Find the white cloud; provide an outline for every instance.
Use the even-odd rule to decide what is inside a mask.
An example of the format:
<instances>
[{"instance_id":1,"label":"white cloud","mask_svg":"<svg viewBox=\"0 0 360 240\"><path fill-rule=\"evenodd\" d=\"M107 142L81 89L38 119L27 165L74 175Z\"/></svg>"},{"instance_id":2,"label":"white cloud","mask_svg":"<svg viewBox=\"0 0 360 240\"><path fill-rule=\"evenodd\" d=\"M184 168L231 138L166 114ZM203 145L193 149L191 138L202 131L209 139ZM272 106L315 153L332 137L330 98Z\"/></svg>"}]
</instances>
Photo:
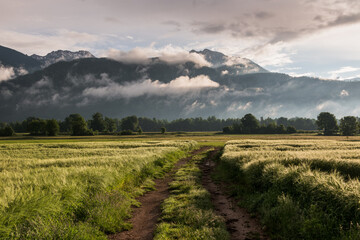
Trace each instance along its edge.
<instances>
[{"instance_id":1,"label":"white cloud","mask_svg":"<svg viewBox=\"0 0 360 240\"><path fill-rule=\"evenodd\" d=\"M1 45L12 48L16 49L16 50L30 55L36 53L34 54L45 55L52 51L61 49L70 50L77 50L81 49L85 50L89 50L89 46L93 43L103 40L103 37L84 32L80 32L63 29L59 29L51 32L51 34L37 34L21 32L18 32L0 29L0 39Z\"/></svg>"},{"instance_id":2,"label":"white cloud","mask_svg":"<svg viewBox=\"0 0 360 240\"><path fill-rule=\"evenodd\" d=\"M343 67L335 71L331 71L330 73L332 74L336 74L345 73L352 72L360 70L360 68L356 68L349 66L345 66L347 67Z\"/></svg>"},{"instance_id":3,"label":"white cloud","mask_svg":"<svg viewBox=\"0 0 360 240\"><path fill-rule=\"evenodd\" d=\"M0 82L2 81L6 81L12 79L14 76L15 78L15 72L13 67L7 67L0 65Z\"/></svg>"},{"instance_id":4,"label":"white cloud","mask_svg":"<svg viewBox=\"0 0 360 240\"><path fill-rule=\"evenodd\" d=\"M350 67L352 66L346 66L334 71L330 71L329 74L330 74L330 78L333 79L343 80L343 77L340 76L341 74L355 72L360 71L360 68Z\"/></svg>"},{"instance_id":5,"label":"white cloud","mask_svg":"<svg viewBox=\"0 0 360 240\"><path fill-rule=\"evenodd\" d=\"M188 105L184 108L185 114L186 115L187 115L191 113L198 109L202 109L206 107L206 104L202 103L197 100L195 100L192 104Z\"/></svg>"},{"instance_id":6,"label":"white cloud","mask_svg":"<svg viewBox=\"0 0 360 240\"><path fill-rule=\"evenodd\" d=\"M321 77L312 72L302 73L291 72L287 72L287 74L293 77Z\"/></svg>"},{"instance_id":7,"label":"white cloud","mask_svg":"<svg viewBox=\"0 0 360 240\"><path fill-rule=\"evenodd\" d=\"M342 90L340 94L341 97L344 97L349 96L349 92L345 90Z\"/></svg>"},{"instance_id":8,"label":"white cloud","mask_svg":"<svg viewBox=\"0 0 360 240\"><path fill-rule=\"evenodd\" d=\"M229 71L227 70L223 70L221 73L221 75L225 75L229 74Z\"/></svg>"},{"instance_id":9,"label":"white cloud","mask_svg":"<svg viewBox=\"0 0 360 240\"><path fill-rule=\"evenodd\" d=\"M158 57L162 61L164 61L170 64L181 64L187 62L193 62L199 67L207 66L211 66L211 64L205 60L204 56L200 54L194 53L190 53L184 49L179 47L173 47L172 45L168 45L162 48L157 49L152 46L144 48L137 47L129 51L124 51L113 49L108 50L105 54L106 57L111 58L115 60L127 63L145 64L149 62L151 58Z\"/></svg>"},{"instance_id":10,"label":"white cloud","mask_svg":"<svg viewBox=\"0 0 360 240\"><path fill-rule=\"evenodd\" d=\"M246 110L250 108L251 108L252 104L252 102L248 102L244 104L233 103L225 110L228 112L233 112L239 110Z\"/></svg>"},{"instance_id":11,"label":"white cloud","mask_svg":"<svg viewBox=\"0 0 360 240\"><path fill-rule=\"evenodd\" d=\"M52 81L51 79L45 76L45 77L41 79L35 83L29 88L25 92L31 95L37 95L41 93L41 92L45 92L49 91L52 87L53 86Z\"/></svg>"},{"instance_id":12,"label":"white cloud","mask_svg":"<svg viewBox=\"0 0 360 240\"><path fill-rule=\"evenodd\" d=\"M283 66L289 64L293 62L291 56L295 54L295 51L291 48L284 42L279 42L275 43L269 43L265 45L262 45L251 48L248 48L242 51L241 54L254 61L262 66Z\"/></svg>"},{"instance_id":13,"label":"white cloud","mask_svg":"<svg viewBox=\"0 0 360 240\"><path fill-rule=\"evenodd\" d=\"M213 81L207 76L203 75L198 76L193 78L189 78L188 76L182 76L177 78L173 80L168 83L162 83L157 80L153 81L150 79L143 80L138 82L128 83L123 85L113 82L110 83L106 86L94 88L87 88L83 91L83 95L86 96L98 98L105 98L109 99L116 98L130 98L137 97L145 95L155 95L159 96L172 95L180 95L188 92L197 91L206 88L216 88L220 86L219 84Z\"/></svg>"},{"instance_id":14,"label":"white cloud","mask_svg":"<svg viewBox=\"0 0 360 240\"><path fill-rule=\"evenodd\" d=\"M236 109L241 110L246 110L250 108L252 104L252 102L247 102L247 103L243 105L238 105L240 106Z\"/></svg>"}]
</instances>

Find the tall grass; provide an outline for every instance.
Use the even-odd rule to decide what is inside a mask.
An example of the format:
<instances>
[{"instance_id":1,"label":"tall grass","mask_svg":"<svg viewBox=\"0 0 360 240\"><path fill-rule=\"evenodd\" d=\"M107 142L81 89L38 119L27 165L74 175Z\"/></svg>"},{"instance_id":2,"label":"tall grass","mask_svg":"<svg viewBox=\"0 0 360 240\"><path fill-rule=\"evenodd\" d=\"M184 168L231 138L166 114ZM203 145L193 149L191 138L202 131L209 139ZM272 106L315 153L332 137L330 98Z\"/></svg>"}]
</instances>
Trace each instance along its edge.
<instances>
[{"instance_id":1,"label":"tall grass","mask_svg":"<svg viewBox=\"0 0 360 240\"><path fill-rule=\"evenodd\" d=\"M142 193L152 185L151 178L161 176L165 171L169 170L175 161L182 156L184 152L195 147L195 142L189 141L150 141L146 142L92 142L70 143L38 143L0 144L0 239L106 239L105 233L111 233L132 227L125 221L131 215L131 205L136 205L135 197Z\"/></svg>"},{"instance_id":2,"label":"tall grass","mask_svg":"<svg viewBox=\"0 0 360 240\"><path fill-rule=\"evenodd\" d=\"M360 221L360 183L356 177L360 175L357 168L360 154L360 143L354 142L343 142L318 140L304 141L266 141L252 140L246 141L229 142L226 146L219 169L218 176L229 180L236 181L237 194L242 197L241 204L252 210L260 212L263 220L275 239L360 239L359 225ZM350 175L355 179L344 178L345 175Z\"/></svg>"},{"instance_id":3,"label":"tall grass","mask_svg":"<svg viewBox=\"0 0 360 240\"><path fill-rule=\"evenodd\" d=\"M226 226L222 217L216 215L213 210L209 192L201 185L201 172L197 165L200 162L205 158L207 153L206 152L202 154L194 156L187 164L177 171L174 180L170 185L171 193L170 197L166 199L162 206L162 212L161 223L158 225L154 239L157 240L184 239L225 240L230 238L229 234L226 229Z\"/></svg>"}]
</instances>

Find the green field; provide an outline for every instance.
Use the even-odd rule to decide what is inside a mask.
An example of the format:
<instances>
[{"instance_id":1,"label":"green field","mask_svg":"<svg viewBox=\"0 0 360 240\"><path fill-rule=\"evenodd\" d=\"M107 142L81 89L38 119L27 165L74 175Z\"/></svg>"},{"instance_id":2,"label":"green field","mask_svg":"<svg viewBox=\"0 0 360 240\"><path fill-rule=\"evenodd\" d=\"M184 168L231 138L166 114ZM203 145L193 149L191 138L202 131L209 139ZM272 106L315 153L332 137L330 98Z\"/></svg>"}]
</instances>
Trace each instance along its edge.
<instances>
[{"instance_id":1,"label":"green field","mask_svg":"<svg viewBox=\"0 0 360 240\"><path fill-rule=\"evenodd\" d=\"M268 228L275 239L360 239L360 233L358 224L360 220L360 183L358 179L360 175L360 141L319 140L253 140L231 141L226 144L222 157L218 175L223 178L235 182L234 187L236 194L242 198L241 204L250 209L261 214L263 222Z\"/></svg>"},{"instance_id":2,"label":"green field","mask_svg":"<svg viewBox=\"0 0 360 240\"><path fill-rule=\"evenodd\" d=\"M33 137L21 136L0 139L0 239L106 239L108 234L131 228L127 220L131 215L131 206L138 205L136 198L154 187L153 179L162 176L171 169L175 162L192 149L206 145L220 147L225 145L213 178L228 182L232 190L232 194L239 199L239 204L260 217L272 239L360 239L360 183L358 179L360 175L360 137L326 137L302 134L292 135L226 135L214 133L177 133L157 134L153 133L133 136L55 137ZM225 238L224 225L212 212L208 194L199 181L200 172L196 165L203 156L198 156L178 171L174 182L170 185L172 190L170 197L163 204L162 223L158 225L156 239L176 239L184 232L193 239L201 239L205 236L215 239Z\"/></svg>"},{"instance_id":3,"label":"green field","mask_svg":"<svg viewBox=\"0 0 360 240\"><path fill-rule=\"evenodd\" d=\"M135 197L142 193L148 188L153 188L151 178L162 175L178 159L187 151L195 147L196 143L192 141L99 141L92 142L88 141L72 142L56 142L31 143L19 140L9 143L0 143L0 239L81 239L106 238L105 233L117 232L130 227L125 221L130 216L130 206L136 204Z\"/></svg>"}]
</instances>

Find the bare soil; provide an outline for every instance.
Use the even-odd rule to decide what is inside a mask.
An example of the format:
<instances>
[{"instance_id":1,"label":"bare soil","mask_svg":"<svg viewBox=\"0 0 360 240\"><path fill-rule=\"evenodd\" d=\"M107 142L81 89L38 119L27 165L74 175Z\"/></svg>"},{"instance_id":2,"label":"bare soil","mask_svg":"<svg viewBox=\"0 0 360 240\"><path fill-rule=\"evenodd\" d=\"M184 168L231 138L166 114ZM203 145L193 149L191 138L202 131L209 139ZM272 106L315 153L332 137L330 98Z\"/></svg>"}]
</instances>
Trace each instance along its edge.
<instances>
[{"instance_id":1,"label":"bare soil","mask_svg":"<svg viewBox=\"0 0 360 240\"><path fill-rule=\"evenodd\" d=\"M200 167L203 173L202 178L202 183L203 185L211 195L212 202L215 207L215 211L218 215L223 216L226 222L227 228L231 235L231 239L236 240L245 240L258 239L265 240L269 239L264 232L262 227L257 219L252 216L244 209L239 207L234 199L224 192L227 188L226 184L221 183L217 185L213 182L211 178L211 174L215 166L215 162L211 161L214 157L221 149L216 150L211 152L208 158L202 163Z\"/></svg>"},{"instance_id":2,"label":"bare soil","mask_svg":"<svg viewBox=\"0 0 360 240\"><path fill-rule=\"evenodd\" d=\"M155 180L155 186L156 190L146 193L137 200L142 204L138 209L134 207L133 216L129 221L133 227L131 230L109 235L108 238L112 240L149 240L153 239L156 225L161 214L161 205L164 200L169 197L169 183L173 180L173 176L176 171L190 159L195 155L205 151L211 147L204 147L193 151L189 157L179 160L176 164L172 171L163 178Z\"/></svg>"}]
</instances>

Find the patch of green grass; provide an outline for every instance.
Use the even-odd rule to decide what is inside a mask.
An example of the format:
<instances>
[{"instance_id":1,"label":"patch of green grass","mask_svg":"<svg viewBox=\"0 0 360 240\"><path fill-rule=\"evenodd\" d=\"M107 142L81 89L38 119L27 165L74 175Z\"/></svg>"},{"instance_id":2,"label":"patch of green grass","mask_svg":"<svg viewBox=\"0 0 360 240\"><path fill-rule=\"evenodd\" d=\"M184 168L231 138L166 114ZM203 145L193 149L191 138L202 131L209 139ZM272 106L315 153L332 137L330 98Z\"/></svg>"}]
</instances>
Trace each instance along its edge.
<instances>
[{"instance_id":1,"label":"patch of green grass","mask_svg":"<svg viewBox=\"0 0 360 240\"><path fill-rule=\"evenodd\" d=\"M202 187L201 180L201 172L197 165L206 156L206 152L195 156L183 167L177 171L174 180L170 185L171 191L170 197L166 199L162 206L162 212L161 223L158 225L154 239L158 240L179 239L205 239L203 240L213 239L224 240L229 239L229 234L226 230L226 227L223 219L214 213L212 204L210 198L210 194Z\"/></svg>"},{"instance_id":2,"label":"patch of green grass","mask_svg":"<svg viewBox=\"0 0 360 240\"><path fill-rule=\"evenodd\" d=\"M113 233L132 227L126 221L131 215L131 206L140 204L134 199L153 187L153 178L163 176L165 172L169 171L177 160L186 154L184 153L197 146L195 142L173 141L148 141L146 142L116 142L34 143L0 144L0 239L106 239L106 233Z\"/></svg>"},{"instance_id":3,"label":"patch of green grass","mask_svg":"<svg viewBox=\"0 0 360 240\"><path fill-rule=\"evenodd\" d=\"M360 143L354 142L345 142L326 140L279 141L269 140L246 140L242 141L229 142L226 146L216 171L215 177L232 183L234 195L239 197L239 204L254 212L260 213L262 220L274 239L359 239L360 206L359 202L360 196L360 183L358 179L346 179L337 172L325 170L339 170L342 174L347 173L356 176L356 167L359 161L355 158L360 152Z\"/></svg>"}]
</instances>

